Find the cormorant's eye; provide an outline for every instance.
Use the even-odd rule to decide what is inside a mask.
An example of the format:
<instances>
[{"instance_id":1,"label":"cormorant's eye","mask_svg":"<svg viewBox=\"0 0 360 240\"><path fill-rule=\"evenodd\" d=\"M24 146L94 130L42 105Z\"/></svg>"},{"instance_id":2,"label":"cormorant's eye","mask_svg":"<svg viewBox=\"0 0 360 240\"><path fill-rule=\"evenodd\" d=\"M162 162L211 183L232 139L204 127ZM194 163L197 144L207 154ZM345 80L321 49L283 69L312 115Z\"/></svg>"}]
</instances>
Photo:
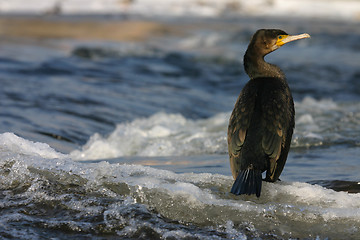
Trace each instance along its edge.
<instances>
[{"instance_id":1,"label":"cormorant's eye","mask_svg":"<svg viewBox=\"0 0 360 240\"><path fill-rule=\"evenodd\" d=\"M280 34L280 36L278 36L278 39L282 39L283 38Z\"/></svg>"}]
</instances>

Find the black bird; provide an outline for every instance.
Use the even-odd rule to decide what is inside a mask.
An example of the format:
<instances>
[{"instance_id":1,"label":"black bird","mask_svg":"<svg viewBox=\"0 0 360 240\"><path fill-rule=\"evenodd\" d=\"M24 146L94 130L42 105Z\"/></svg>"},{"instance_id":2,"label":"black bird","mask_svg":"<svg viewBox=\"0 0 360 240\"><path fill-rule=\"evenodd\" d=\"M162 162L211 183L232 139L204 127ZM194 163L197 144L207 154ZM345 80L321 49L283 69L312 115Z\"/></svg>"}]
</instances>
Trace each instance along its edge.
<instances>
[{"instance_id":1,"label":"black bird","mask_svg":"<svg viewBox=\"0 0 360 240\"><path fill-rule=\"evenodd\" d=\"M265 181L273 182L277 181L284 167L287 157L295 124L294 120L295 110L292 96L284 74L278 66L265 62L264 56L289 42L296 40L310 37L310 34L290 35L281 30L273 29L261 29L254 34L251 40L244 57L244 66L250 80L243 88L237 100L233 111L229 121L228 132L228 147L230 159L230 165L234 179L236 179L230 192L237 195L244 194L255 194L260 197L262 181L262 173L266 170L266 176Z\"/></svg>"}]
</instances>

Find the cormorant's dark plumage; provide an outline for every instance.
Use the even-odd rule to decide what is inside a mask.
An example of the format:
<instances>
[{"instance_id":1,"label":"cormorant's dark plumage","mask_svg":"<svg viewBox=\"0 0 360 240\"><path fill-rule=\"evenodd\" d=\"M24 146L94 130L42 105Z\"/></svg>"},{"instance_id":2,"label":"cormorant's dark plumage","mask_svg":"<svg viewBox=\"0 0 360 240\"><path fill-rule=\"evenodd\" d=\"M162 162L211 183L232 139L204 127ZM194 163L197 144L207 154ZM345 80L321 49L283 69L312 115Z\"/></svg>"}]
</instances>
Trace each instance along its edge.
<instances>
[{"instance_id":1,"label":"cormorant's dark plumage","mask_svg":"<svg viewBox=\"0 0 360 240\"><path fill-rule=\"evenodd\" d=\"M244 57L244 65L246 73L250 76L250 80L242 90L238 98L229 121L228 134L228 146L231 170L235 181L232 187L231 192L235 194L255 194L258 198L261 192L262 178L262 172L266 171L266 181L274 182L278 179L282 171L286 161L290 145L294 127L294 117L295 113L293 99L284 74L277 66L268 63L264 61L264 56L280 47L288 42L304 38L311 37L307 34L303 34L291 36L281 30L271 29L261 29L256 32L252 38Z\"/></svg>"}]
</instances>

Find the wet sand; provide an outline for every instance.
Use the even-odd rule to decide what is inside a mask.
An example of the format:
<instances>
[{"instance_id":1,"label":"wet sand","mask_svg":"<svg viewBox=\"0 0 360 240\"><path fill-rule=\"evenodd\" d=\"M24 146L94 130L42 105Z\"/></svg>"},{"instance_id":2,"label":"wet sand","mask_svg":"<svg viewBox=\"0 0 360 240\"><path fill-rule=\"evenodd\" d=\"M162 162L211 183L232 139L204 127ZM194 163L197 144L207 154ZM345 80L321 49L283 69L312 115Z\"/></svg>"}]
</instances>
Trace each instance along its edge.
<instances>
[{"instance_id":1,"label":"wet sand","mask_svg":"<svg viewBox=\"0 0 360 240\"><path fill-rule=\"evenodd\" d=\"M235 34L240 31L244 31L249 32L249 38L254 31L260 28L278 28L285 29L289 32L301 32L305 26L306 31L314 34L326 31L332 34L340 35L350 32L360 34L360 29L357 22L327 21L303 18L299 19L295 18L290 21L283 18L252 17L240 15L233 19L231 18L222 20L214 18L185 18L169 20L131 18L122 18L118 16L89 16L85 17L57 16L10 16L0 16L0 38L5 39L21 38L30 39L70 39L85 40L120 41L145 41L155 37L173 36L178 37L185 37L190 36L201 31L223 33L233 32Z\"/></svg>"},{"instance_id":2,"label":"wet sand","mask_svg":"<svg viewBox=\"0 0 360 240\"><path fill-rule=\"evenodd\" d=\"M97 40L120 41L140 41L156 35L163 35L168 33L171 29L163 24L151 21L133 20L128 20L104 21L87 19L85 20L70 20L63 18L54 20L52 19L37 17L2 17L0 20L0 36L7 38L25 38L48 39L57 39L61 38Z\"/></svg>"}]
</instances>

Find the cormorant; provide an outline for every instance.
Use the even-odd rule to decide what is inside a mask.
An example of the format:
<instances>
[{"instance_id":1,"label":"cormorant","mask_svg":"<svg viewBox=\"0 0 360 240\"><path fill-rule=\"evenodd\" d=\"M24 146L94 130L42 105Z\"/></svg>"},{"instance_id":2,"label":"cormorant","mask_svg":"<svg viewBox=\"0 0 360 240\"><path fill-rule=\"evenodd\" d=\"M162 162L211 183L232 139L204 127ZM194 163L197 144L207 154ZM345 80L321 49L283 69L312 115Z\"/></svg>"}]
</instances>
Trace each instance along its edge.
<instances>
[{"instance_id":1,"label":"cormorant","mask_svg":"<svg viewBox=\"0 0 360 240\"><path fill-rule=\"evenodd\" d=\"M310 34L290 35L281 30L275 29L260 29L253 36L250 42L244 57L244 67L246 72L251 79L243 88L237 100L229 121L228 132L228 147L230 159L230 165L235 181L230 192L237 195L244 194L255 194L260 197L262 181L262 173L266 170L266 176L265 181L273 182L277 181L284 167L287 157L295 124L294 120L295 110L292 96L284 74L277 66L266 62L263 57L287 43L292 41L310 37Z\"/></svg>"}]
</instances>

